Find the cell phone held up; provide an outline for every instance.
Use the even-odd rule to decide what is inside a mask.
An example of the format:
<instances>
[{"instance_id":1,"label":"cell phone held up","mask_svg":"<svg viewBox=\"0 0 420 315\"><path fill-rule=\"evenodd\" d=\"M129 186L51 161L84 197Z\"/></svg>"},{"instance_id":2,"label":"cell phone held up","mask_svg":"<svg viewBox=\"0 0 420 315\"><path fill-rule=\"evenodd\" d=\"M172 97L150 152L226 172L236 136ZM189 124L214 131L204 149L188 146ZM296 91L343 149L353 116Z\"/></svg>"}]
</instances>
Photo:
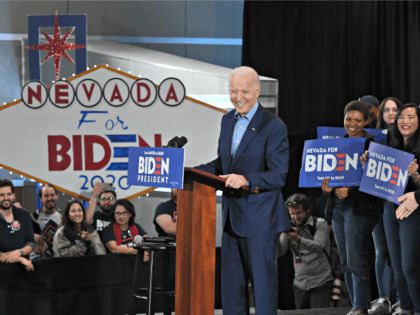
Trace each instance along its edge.
<instances>
[{"instance_id":1,"label":"cell phone held up","mask_svg":"<svg viewBox=\"0 0 420 315\"><path fill-rule=\"evenodd\" d=\"M295 231L293 228L294 227L296 227L296 224L294 220L290 220L291 226L292 228L291 228L287 230L283 231L283 233L290 233Z\"/></svg>"}]
</instances>

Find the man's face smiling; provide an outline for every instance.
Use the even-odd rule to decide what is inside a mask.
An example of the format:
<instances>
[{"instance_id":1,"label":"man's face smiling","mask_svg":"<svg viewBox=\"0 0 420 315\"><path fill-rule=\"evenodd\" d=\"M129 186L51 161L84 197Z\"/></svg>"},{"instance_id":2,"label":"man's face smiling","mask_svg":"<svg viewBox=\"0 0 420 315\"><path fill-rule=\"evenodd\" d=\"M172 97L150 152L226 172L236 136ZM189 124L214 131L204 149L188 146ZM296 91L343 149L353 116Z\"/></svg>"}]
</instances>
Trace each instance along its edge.
<instances>
[{"instance_id":1,"label":"man's face smiling","mask_svg":"<svg viewBox=\"0 0 420 315\"><path fill-rule=\"evenodd\" d=\"M309 211L305 211L302 206L303 205L300 205L296 208L288 207L289 212L292 220L299 226L303 223L305 223L309 215Z\"/></svg>"},{"instance_id":2,"label":"man's face smiling","mask_svg":"<svg viewBox=\"0 0 420 315\"><path fill-rule=\"evenodd\" d=\"M10 186L6 186L4 187L0 187L0 208L4 210L8 210L10 209L12 205L12 201L15 199L14 195Z\"/></svg>"},{"instance_id":3,"label":"man's face smiling","mask_svg":"<svg viewBox=\"0 0 420 315\"><path fill-rule=\"evenodd\" d=\"M54 188L50 186L46 186L42 187L42 195L41 200L43 205L46 209L48 212L52 212L53 209L55 209L57 203L58 197L58 196L55 192Z\"/></svg>"},{"instance_id":4,"label":"man's face smiling","mask_svg":"<svg viewBox=\"0 0 420 315\"><path fill-rule=\"evenodd\" d=\"M254 106L256 104L258 97L260 93L260 86L255 85L255 78L253 72L248 74L238 76L232 75L230 82L230 99L236 110L241 117L245 116Z\"/></svg>"}]
</instances>

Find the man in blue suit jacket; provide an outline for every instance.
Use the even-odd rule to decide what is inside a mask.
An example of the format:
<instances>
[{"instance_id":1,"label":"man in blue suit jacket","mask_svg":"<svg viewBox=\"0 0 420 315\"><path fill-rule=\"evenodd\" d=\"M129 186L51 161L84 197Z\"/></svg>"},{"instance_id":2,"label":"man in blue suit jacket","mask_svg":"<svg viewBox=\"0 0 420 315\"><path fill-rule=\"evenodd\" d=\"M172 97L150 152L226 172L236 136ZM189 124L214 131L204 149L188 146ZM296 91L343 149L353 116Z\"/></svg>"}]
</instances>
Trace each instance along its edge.
<instances>
[{"instance_id":1,"label":"man in blue suit jacket","mask_svg":"<svg viewBox=\"0 0 420 315\"><path fill-rule=\"evenodd\" d=\"M250 278L254 291L256 314L265 315L277 314L277 304L275 290L276 281L275 264L276 245L279 233L290 228L290 223L280 188L284 186L288 168L289 151L286 126L282 120L265 111L257 101L260 91L260 84L258 75L254 69L247 67L241 67L234 70L230 78L230 97L235 109L223 116L219 141L218 156L216 160L197 168L226 178L226 187L232 189L223 195L222 276L222 303L224 315L239 315L248 313L247 285ZM244 194L236 189L246 185L251 191L259 190L258 194Z\"/></svg>"}]
</instances>

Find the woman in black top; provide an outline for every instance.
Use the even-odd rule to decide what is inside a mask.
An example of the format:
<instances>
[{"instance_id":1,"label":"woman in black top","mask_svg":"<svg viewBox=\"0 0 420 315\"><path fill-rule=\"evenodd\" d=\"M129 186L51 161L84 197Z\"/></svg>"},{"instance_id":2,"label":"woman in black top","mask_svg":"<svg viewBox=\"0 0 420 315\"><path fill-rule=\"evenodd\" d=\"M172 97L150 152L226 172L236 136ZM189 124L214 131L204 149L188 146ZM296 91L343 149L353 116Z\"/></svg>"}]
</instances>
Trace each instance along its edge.
<instances>
[{"instance_id":1,"label":"woman in black top","mask_svg":"<svg viewBox=\"0 0 420 315\"><path fill-rule=\"evenodd\" d=\"M327 221L331 220L340 257L343 267L343 271L353 308L347 315L356 315L367 314L371 299L370 294L370 276L367 258L368 254L366 246L366 241L370 236L374 227L377 222L382 206L379 198L364 193L359 191L358 187L344 187L336 188L328 187L329 179L325 178L322 187L323 193L329 196L326 208L326 217ZM367 150L371 141L375 141L372 134L366 132L363 128L369 114L369 110L363 102L357 101L353 101L346 105L344 112L345 115L344 124L347 133L344 137L356 138L361 137L366 138L365 146L365 150Z\"/></svg>"},{"instance_id":2,"label":"woman in black top","mask_svg":"<svg viewBox=\"0 0 420 315\"><path fill-rule=\"evenodd\" d=\"M399 207L391 202L386 202L384 210L384 222L385 232L392 263L397 290L401 305L401 314L413 314L413 308L416 315L420 315L420 238L418 234L418 230L420 226L420 212L418 208L418 204L414 206L410 199ZM417 172L418 166L417 161L420 157L420 131L419 124L420 110L417 104L406 104L398 111L395 122L390 143L391 147L411 153L415 155L415 160L408 166L408 172L410 175L405 191L406 195L398 199L403 200L409 196L413 198L414 192L420 188L420 180Z\"/></svg>"}]
</instances>

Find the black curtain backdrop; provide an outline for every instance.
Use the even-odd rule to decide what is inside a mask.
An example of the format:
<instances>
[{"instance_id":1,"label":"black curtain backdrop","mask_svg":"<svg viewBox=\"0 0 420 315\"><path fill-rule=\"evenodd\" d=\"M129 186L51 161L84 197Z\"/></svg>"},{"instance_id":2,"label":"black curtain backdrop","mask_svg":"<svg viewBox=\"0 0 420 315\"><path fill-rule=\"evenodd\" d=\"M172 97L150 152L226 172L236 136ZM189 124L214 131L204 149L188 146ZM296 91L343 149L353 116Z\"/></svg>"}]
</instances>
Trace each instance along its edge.
<instances>
[{"instance_id":1,"label":"black curtain backdrop","mask_svg":"<svg viewBox=\"0 0 420 315\"><path fill-rule=\"evenodd\" d=\"M304 193L310 197L315 208L316 215L322 215L325 204L319 188L299 189L298 184L304 140L316 139L316 126L342 127L344 118L343 110L346 104L365 95L375 95L380 101L389 96L395 96L403 102L420 102L420 2L366 1L245 1L243 35L242 64L253 67L261 75L279 79L279 114L289 129L290 157L289 172L283 193L286 198L296 192ZM283 281L283 287L279 287L279 308L284 309L294 308L287 301L294 301L290 281ZM372 299L378 296L374 270L374 245L370 239L370 263L372 287ZM279 263L292 272L291 265L286 258L280 258Z\"/></svg>"},{"instance_id":2,"label":"black curtain backdrop","mask_svg":"<svg viewBox=\"0 0 420 315\"><path fill-rule=\"evenodd\" d=\"M418 102L420 94L420 53L419 2L367 2L363 1L351 2L344 1L332 2L304 1L282 2L251 1L245 2L244 13L243 43L242 64L255 68L261 75L279 79L279 115L286 123L290 132L300 133L317 126L343 126L343 108L350 101L371 93L380 100L393 95L405 102Z\"/></svg>"},{"instance_id":3,"label":"black curtain backdrop","mask_svg":"<svg viewBox=\"0 0 420 315\"><path fill-rule=\"evenodd\" d=\"M279 82L279 115L288 126L290 145L290 161L289 174L284 192L285 197L298 191L298 177L304 140L316 138L316 126L342 127L344 118L343 109L348 102L368 94L376 96L380 101L389 96L394 96L405 102L420 102L420 2L312 1L245 1L244 13L242 64L255 68L260 75L276 78ZM310 189L302 192L311 194Z\"/></svg>"}]
</instances>

